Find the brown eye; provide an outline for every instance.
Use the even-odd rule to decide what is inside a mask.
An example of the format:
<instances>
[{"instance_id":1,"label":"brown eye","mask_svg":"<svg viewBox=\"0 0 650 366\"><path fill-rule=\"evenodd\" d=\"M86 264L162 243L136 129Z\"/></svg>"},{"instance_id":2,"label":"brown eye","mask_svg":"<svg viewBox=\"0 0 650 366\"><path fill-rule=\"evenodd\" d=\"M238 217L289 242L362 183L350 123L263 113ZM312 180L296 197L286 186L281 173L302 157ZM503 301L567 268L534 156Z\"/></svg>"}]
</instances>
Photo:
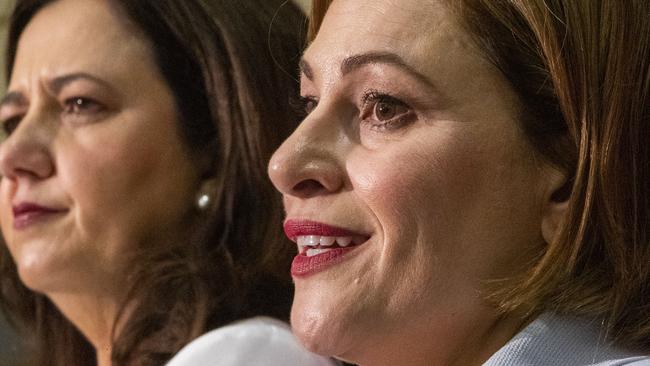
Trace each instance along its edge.
<instances>
[{"instance_id":1,"label":"brown eye","mask_svg":"<svg viewBox=\"0 0 650 366\"><path fill-rule=\"evenodd\" d=\"M92 99L80 97L76 97L65 100L65 109L66 113L72 114L95 113L100 111L103 109L101 105Z\"/></svg>"},{"instance_id":2,"label":"brown eye","mask_svg":"<svg viewBox=\"0 0 650 366\"><path fill-rule=\"evenodd\" d=\"M317 106L317 102L313 99L307 99L304 106L304 112L308 114L312 112L316 107Z\"/></svg>"},{"instance_id":3,"label":"brown eye","mask_svg":"<svg viewBox=\"0 0 650 366\"><path fill-rule=\"evenodd\" d=\"M298 96L300 97L290 98L290 105L298 116L303 119L307 116L316 108L318 104L318 100L314 97L310 96Z\"/></svg>"},{"instance_id":4,"label":"brown eye","mask_svg":"<svg viewBox=\"0 0 650 366\"><path fill-rule=\"evenodd\" d=\"M379 131L387 131L394 130L405 125L411 121L416 117L414 112L410 106L399 99L387 94L375 91L371 91L363 95L360 119L372 129Z\"/></svg>"},{"instance_id":5,"label":"brown eye","mask_svg":"<svg viewBox=\"0 0 650 366\"><path fill-rule=\"evenodd\" d=\"M318 102L316 98L311 96L301 96L300 98L299 105L299 109L305 116L310 114L317 106Z\"/></svg>"},{"instance_id":6,"label":"brown eye","mask_svg":"<svg viewBox=\"0 0 650 366\"><path fill-rule=\"evenodd\" d=\"M404 105L399 104L394 101L384 100L380 100L375 104L374 111L375 116L378 121L388 121L409 111Z\"/></svg>"}]
</instances>

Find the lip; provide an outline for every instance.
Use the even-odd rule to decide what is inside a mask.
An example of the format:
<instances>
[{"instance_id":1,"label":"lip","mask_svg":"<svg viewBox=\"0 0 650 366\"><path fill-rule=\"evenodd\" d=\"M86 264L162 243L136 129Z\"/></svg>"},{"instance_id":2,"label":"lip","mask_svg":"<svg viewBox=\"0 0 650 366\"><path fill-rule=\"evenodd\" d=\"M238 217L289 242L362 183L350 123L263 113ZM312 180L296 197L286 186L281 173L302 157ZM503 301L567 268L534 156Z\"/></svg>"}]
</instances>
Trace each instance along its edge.
<instances>
[{"instance_id":1,"label":"lip","mask_svg":"<svg viewBox=\"0 0 650 366\"><path fill-rule=\"evenodd\" d=\"M366 234L355 232L346 229L308 220L300 220L290 219L285 221L284 226L284 230L286 235L290 240L295 241L298 236L308 235L331 236L369 236Z\"/></svg>"},{"instance_id":2,"label":"lip","mask_svg":"<svg viewBox=\"0 0 650 366\"><path fill-rule=\"evenodd\" d=\"M43 206L35 203L27 202L22 202L12 207L13 215L14 219L13 224L14 229L19 230L25 229L41 221L52 217L55 215L65 212L67 210Z\"/></svg>"},{"instance_id":3,"label":"lip","mask_svg":"<svg viewBox=\"0 0 650 366\"><path fill-rule=\"evenodd\" d=\"M285 235L291 240L295 242L298 236L306 236L311 235L341 237L366 237L363 243L342 248L333 248L324 253L319 254L312 256L308 256L304 253L298 253L292 262L291 271L292 276L297 277L303 277L317 273L340 263L349 256L346 256L361 246L369 239L369 235L356 232L346 229L308 220L300 220L290 219L285 221L284 226Z\"/></svg>"}]
</instances>

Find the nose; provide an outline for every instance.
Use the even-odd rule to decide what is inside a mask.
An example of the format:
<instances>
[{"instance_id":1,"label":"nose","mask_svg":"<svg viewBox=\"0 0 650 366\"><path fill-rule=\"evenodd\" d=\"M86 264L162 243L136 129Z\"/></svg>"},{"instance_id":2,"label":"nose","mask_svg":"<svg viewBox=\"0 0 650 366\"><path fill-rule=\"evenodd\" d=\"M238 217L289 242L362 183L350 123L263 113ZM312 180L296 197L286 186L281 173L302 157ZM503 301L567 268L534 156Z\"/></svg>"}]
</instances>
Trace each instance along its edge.
<instances>
[{"instance_id":1,"label":"nose","mask_svg":"<svg viewBox=\"0 0 650 366\"><path fill-rule=\"evenodd\" d=\"M337 192L345 186L344 156L346 149L346 138L342 129L338 128L336 123L308 117L280 147L273 155L269 163L268 173L274 185L281 193L303 199Z\"/></svg>"},{"instance_id":2,"label":"nose","mask_svg":"<svg viewBox=\"0 0 650 366\"><path fill-rule=\"evenodd\" d=\"M0 145L0 174L8 179L15 180L22 178L33 180L38 180L45 179L54 174L54 165L50 151L51 134L43 120L43 116L35 113L24 116L13 132Z\"/></svg>"}]
</instances>

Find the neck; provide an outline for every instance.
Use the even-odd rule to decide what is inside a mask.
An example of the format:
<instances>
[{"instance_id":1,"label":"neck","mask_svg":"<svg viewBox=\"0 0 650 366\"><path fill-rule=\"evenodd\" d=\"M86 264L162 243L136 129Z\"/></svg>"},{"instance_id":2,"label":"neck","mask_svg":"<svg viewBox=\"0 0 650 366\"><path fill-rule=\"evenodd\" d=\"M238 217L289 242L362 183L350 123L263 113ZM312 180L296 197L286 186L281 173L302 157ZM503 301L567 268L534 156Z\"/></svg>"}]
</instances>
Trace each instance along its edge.
<instances>
[{"instance_id":1,"label":"neck","mask_svg":"<svg viewBox=\"0 0 650 366\"><path fill-rule=\"evenodd\" d=\"M70 294L66 293L48 294L48 296L61 312L87 339L95 349L97 357L97 366L110 366L111 362L113 339L120 332L122 320L117 325L116 323L123 300L121 297L111 295L111 292L102 292L100 293L80 293Z\"/></svg>"}]
</instances>

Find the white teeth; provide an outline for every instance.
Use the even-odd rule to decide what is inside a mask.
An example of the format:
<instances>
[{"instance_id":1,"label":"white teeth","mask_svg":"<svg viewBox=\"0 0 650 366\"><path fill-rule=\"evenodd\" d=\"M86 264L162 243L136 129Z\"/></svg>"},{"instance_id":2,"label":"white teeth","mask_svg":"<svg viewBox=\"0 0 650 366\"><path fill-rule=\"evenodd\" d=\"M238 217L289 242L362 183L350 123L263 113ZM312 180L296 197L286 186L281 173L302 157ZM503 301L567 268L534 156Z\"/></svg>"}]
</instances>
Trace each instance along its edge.
<instances>
[{"instance_id":1,"label":"white teeth","mask_svg":"<svg viewBox=\"0 0 650 366\"><path fill-rule=\"evenodd\" d=\"M296 240L298 247L298 252L301 253L305 250L304 249L308 246L308 238L305 236L298 236L296 239Z\"/></svg>"},{"instance_id":2,"label":"white teeth","mask_svg":"<svg viewBox=\"0 0 650 366\"><path fill-rule=\"evenodd\" d=\"M345 247L349 245L352 241L352 238L350 237L336 237L336 240L337 244L343 247Z\"/></svg>"},{"instance_id":3,"label":"white teeth","mask_svg":"<svg viewBox=\"0 0 650 366\"><path fill-rule=\"evenodd\" d=\"M306 252L306 256L309 257L324 253L332 249L308 249Z\"/></svg>"},{"instance_id":4,"label":"white teeth","mask_svg":"<svg viewBox=\"0 0 650 366\"><path fill-rule=\"evenodd\" d=\"M335 237L327 236L321 236L320 239L320 245L323 246L331 246L335 243L336 239Z\"/></svg>"},{"instance_id":5,"label":"white teeth","mask_svg":"<svg viewBox=\"0 0 650 366\"><path fill-rule=\"evenodd\" d=\"M311 246L315 246L319 244L320 242L320 236L313 235L309 235L307 236L306 237L306 245Z\"/></svg>"},{"instance_id":6,"label":"white teeth","mask_svg":"<svg viewBox=\"0 0 650 366\"><path fill-rule=\"evenodd\" d=\"M350 245L353 241L353 237L339 237L327 236L307 235L299 236L296 238L296 242L299 248L299 252L303 252L306 248L317 247L315 246L326 247L330 247L336 244L341 247L346 247Z\"/></svg>"},{"instance_id":7,"label":"white teeth","mask_svg":"<svg viewBox=\"0 0 650 366\"><path fill-rule=\"evenodd\" d=\"M308 237L306 236L298 236L296 241L298 246L303 247L308 245Z\"/></svg>"}]
</instances>

